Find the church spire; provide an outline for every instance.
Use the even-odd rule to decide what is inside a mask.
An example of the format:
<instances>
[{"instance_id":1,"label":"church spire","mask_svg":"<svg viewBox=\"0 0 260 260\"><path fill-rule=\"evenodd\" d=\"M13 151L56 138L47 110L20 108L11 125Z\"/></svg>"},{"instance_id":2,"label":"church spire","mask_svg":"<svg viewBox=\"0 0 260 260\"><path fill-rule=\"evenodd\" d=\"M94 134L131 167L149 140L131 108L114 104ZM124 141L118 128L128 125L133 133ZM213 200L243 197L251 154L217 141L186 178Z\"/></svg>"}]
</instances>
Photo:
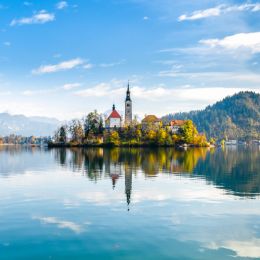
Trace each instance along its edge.
<instances>
[{"instance_id":1,"label":"church spire","mask_svg":"<svg viewBox=\"0 0 260 260\"><path fill-rule=\"evenodd\" d=\"M130 95L130 85L128 80L126 95L125 104L125 126L127 126L131 125L132 121L132 103Z\"/></svg>"},{"instance_id":2,"label":"church spire","mask_svg":"<svg viewBox=\"0 0 260 260\"><path fill-rule=\"evenodd\" d=\"M129 79L128 81L127 89L126 96L126 101L131 101L130 92L130 88Z\"/></svg>"}]
</instances>

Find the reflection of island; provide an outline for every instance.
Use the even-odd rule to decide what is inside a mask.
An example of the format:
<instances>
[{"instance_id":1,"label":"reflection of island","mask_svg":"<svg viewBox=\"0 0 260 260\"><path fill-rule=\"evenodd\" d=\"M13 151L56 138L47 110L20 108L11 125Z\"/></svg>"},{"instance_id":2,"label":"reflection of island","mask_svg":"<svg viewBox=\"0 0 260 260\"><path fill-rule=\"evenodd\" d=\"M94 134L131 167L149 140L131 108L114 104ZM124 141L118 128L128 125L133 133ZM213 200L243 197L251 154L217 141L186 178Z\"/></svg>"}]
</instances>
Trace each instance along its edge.
<instances>
[{"instance_id":1,"label":"reflection of island","mask_svg":"<svg viewBox=\"0 0 260 260\"><path fill-rule=\"evenodd\" d=\"M95 148L83 149L79 148L67 149L56 149L46 150L38 148L15 146L1 147L0 148L0 176L7 176L13 174L23 174L27 172L36 172L47 167L62 167L76 173L80 173L92 181L97 182L102 179L110 179L112 182L112 187L116 188L118 182L125 180L125 194L128 206L131 200L133 175L144 174L145 177L155 177L162 174L177 174L189 178L204 178L207 182L225 190L238 196L254 197L260 193L260 152L258 147L238 147L235 149L211 149L199 148L183 150L178 150L171 148L161 148L157 149L141 148L115 148L111 149Z\"/></svg>"},{"instance_id":2,"label":"reflection of island","mask_svg":"<svg viewBox=\"0 0 260 260\"><path fill-rule=\"evenodd\" d=\"M127 204L130 204L130 200L132 188L132 173L136 174L139 169L148 177L155 177L159 174L180 174L184 176L202 177L217 186L225 189L239 196L253 196L260 193L260 154L258 150L251 148L240 148L231 150L196 148L197 149L178 150L171 148L148 149L124 148L104 149L100 148L86 149L76 149L66 150L60 149L54 150L56 154L56 159L59 158L60 164L64 167L71 167L72 170L84 172L89 179L97 181L106 176L111 178L113 187L115 187L116 183L121 176L125 176L125 191L127 200Z\"/></svg>"}]
</instances>

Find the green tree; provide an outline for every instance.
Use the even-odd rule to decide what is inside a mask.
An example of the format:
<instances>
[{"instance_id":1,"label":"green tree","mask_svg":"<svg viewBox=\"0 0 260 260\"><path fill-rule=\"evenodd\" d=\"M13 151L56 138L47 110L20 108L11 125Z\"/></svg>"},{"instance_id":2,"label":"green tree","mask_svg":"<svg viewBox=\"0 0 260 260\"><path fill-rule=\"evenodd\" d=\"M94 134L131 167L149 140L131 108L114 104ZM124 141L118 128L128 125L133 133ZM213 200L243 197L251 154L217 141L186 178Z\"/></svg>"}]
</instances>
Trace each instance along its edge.
<instances>
[{"instance_id":1,"label":"green tree","mask_svg":"<svg viewBox=\"0 0 260 260\"><path fill-rule=\"evenodd\" d=\"M62 125L59 129L58 134L58 142L65 144L67 141L67 127L66 125Z\"/></svg>"},{"instance_id":2,"label":"green tree","mask_svg":"<svg viewBox=\"0 0 260 260\"><path fill-rule=\"evenodd\" d=\"M198 133L197 129L196 128L191 120L187 120L183 126L181 130L182 135L183 137L183 141L188 144L190 144L194 143L194 139L195 137Z\"/></svg>"},{"instance_id":3,"label":"green tree","mask_svg":"<svg viewBox=\"0 0 260 260\"><path fill-rule=\"evenodd\" d=\"M86 118L83 119L84 123L84 132L85 138L87 138L90 131L91 131L96 134L101 133L102 133L103 129L103 120L101 115L99 114L98 114L97 110L93 110L95 111L89 113L86 117Z\"/></svg>"}]
</instances>

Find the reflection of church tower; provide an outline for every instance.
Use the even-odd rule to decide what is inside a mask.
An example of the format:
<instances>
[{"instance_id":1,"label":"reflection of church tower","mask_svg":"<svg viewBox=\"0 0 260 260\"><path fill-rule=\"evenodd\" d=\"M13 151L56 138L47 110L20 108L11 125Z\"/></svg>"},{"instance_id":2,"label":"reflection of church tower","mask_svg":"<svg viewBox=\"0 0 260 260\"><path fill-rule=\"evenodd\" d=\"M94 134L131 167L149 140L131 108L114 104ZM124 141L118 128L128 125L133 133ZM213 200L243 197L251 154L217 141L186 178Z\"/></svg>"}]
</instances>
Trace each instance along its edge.
<instances>
[{"instance_id":1,"label":"reflection of church tower","mask_svg":"<svg viewBox=\"0 0 260 260\"><path fill-rule=\"evenodd\" d=\"M133 167L125 165L125 191L128 208L128 212L129 211L129 207L131 200L132 183L132 168Z\"/></svg>"},{"instance_id":2,"label":"reflection of church tower","mask_svg":"<svg viewBox=\"0 0 260 260\"><path fill-rule=\"evenodd\" d=\"M132 122L132 103L130 95L130 91L129 82L128 83L126 95L125 106L125 125L127 126L131 124Z\"/></svg>"},{"instance_id":3,"label":"reflection of church tower","mask_svg":"<svg viewBox=\"0 0 260 260\"><path fill-rule=\"evenodd\" d=\"M119 174L115 174L117 173L113 174L110 174L110 175L112 182L112 188L115 189L115 187L116 183L119 178Z\"/></svg>"}]
</instances>

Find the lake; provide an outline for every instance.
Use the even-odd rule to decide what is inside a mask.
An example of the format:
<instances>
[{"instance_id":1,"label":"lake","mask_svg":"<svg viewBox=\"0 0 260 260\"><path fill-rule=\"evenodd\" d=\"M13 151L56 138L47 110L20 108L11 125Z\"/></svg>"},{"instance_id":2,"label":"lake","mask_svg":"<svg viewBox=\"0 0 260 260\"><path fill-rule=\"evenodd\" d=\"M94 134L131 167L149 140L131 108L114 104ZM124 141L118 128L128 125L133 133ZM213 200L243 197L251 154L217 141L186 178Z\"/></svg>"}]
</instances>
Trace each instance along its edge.
<instances>
[{"instance_id":1,"label":"lake","mask_svg":"<svg viewBox=\"0 0 260 260\"><path fill-rule=\"evenodd\" d=\"M123 148L105 149L100 148L86 149L50 149L14 147L0 147L0 259L157 259L235 259L260 259L260 147L231 147L211 149L201 148L182 150L176 150L171 148L151 149L128 149Z\"/></svg>"}]
</instances>

